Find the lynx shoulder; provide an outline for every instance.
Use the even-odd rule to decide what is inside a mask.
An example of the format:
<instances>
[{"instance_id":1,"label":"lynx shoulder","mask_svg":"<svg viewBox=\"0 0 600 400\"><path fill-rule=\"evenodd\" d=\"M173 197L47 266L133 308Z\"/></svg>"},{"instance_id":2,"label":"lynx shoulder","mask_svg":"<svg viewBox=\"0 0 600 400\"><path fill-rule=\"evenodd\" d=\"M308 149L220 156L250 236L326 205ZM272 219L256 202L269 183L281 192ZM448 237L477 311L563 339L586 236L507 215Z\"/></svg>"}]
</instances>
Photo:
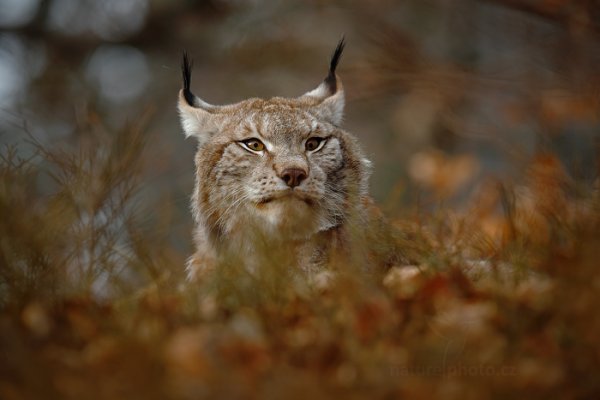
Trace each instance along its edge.
<instances>
[{"instance_id":1,"label":"lynx shoulder","mask_svg":"<svg viewBox=\"0 0 600 400\"><path fill-rule=\"evenodd\" d=\"M195 221L195 254L189 259L188 272L192 279L204 270L216 267L226 257L234 256L252 268L258 259L283 248L294 266L305 269L317 266L345 253L351 245L351 231L364 229L370 218L368 188L370 165L355 137L341 128L345 100L343 86L335 71L344 47L343 39L333 53L327 77L315 89L295 98L248 99L234 104L218 106L208 103L191 93L191 65L185 53L182 62L183 88L179 93L178 108L185 136L198 138L198 149L195 157L196 181L192 199L192 208Z\"/></svg>"}]
</instances>

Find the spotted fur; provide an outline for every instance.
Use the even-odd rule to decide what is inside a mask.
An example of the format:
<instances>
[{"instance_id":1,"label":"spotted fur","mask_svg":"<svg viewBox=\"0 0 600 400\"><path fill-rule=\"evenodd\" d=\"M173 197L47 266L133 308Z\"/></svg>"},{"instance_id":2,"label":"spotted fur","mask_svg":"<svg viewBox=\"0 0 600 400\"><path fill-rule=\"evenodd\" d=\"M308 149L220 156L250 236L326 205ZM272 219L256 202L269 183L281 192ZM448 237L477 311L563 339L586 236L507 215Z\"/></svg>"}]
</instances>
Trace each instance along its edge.
<instances>
[{"instance_id":1,"label":"spotted fur","mask_svg":"<svg viewBox=\"0 0 600 400\"><path fill-rule=\"evenodd\" d=\"M368 202L367 183L370 165L355 138L340 127L344 105L343 87L335 71L345 43L342 39L333 55L328 76L317 88L297 98L248 99L232 105L220 106L211 105L192 94L190 87L191 79L191 64L185 54L182 66L184 86L180 93L178 106L185 135L197 137L199 144L195 159L196 169L196 183L192 198L192 208L195 220L195 239L196 251L188 265L189 276L195 277L202 271L216 266L225 255L233 253L246 263L252 264L257 238L265 239L274 246L289 245L304 256L294 258L300 268L308 268L324 262L334 252L343 250L345 237L352 224L359 225L364 218L364 203ZM306 176L296 187L290 187L282 177L290 170L303 171ZM252 138L257 139L265 146L262 151L255 152L245 146L244 141ZM306 141L314 137L325 140L316 151L308 151Z\"/></svg>"}]
</instances>

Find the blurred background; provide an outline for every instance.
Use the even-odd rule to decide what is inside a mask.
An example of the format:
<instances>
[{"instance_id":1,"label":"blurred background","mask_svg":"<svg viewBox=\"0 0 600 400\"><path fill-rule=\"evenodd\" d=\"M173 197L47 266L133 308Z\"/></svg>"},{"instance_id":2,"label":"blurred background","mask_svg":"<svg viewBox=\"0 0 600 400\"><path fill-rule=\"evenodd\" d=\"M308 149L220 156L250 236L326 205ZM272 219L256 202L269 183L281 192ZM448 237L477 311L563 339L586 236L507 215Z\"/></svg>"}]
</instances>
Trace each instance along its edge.
<instances>
[{"instance_id":1,"label":"blurred background","mask_svg":"<svg viewBox=\"0 0 600 400\"><path fill-rule=\"evenodd\" d=\"M170 0L0 0L0 143L15 146L22 157L33 151L26 143L32 138L51 148L74 149L93 129L117 136L124 125L147 117L149 122L145 130L141 186L137 203L152 220L157 208L169 211L160 240L167 240L178 253L188 254L191 248L191 218L188 207L193 181L195 142L182 136L175 106L180 83L179 62L185 48L194 60L193 92L214 104L232 103L248 97L297 96L315 87L325 77L330 54L343 34L348 42L339 71L347 92L346 129L357 135L375 166L371 184L372 193L389 214L400 216L428 193L459 209L469 201L470 193L493 179L519 181L531 159L552 151L573 180L590 183L598 174L600 87L600 6L596 0L421 0L356 2L352 1ZM41 179L41 190L51 184Z\"/></svg>"},{"instance_id":2,"label":"blurred background","mask_svg":"<svg viewBox=\"0 0 600 400\"><path fill-rule=\"evenodd\" d=\"M212 399L216 398L365 399L600 398L600 342L598 250L600 246L600 2L595 0L304 0L0 0L0 399ZM195 139L184 139L176 111L182 50L194 58L193 92L209 102L226 105L249 97L296 96L314 88L326 76L330 54L343 34L348 42L338 71L347 93L345 129L357 135L374 167L370 190L392 223L366 226L347 255L312 277L288 267L266 246L257 250L258 274L226 260L213 276L195 283L185 280L184 262L192 250L192 219L188 203L193 188ZM376 260L363 264L363 254L399 256L406 251L408 261Z\"/></svg>"}]
</instances>

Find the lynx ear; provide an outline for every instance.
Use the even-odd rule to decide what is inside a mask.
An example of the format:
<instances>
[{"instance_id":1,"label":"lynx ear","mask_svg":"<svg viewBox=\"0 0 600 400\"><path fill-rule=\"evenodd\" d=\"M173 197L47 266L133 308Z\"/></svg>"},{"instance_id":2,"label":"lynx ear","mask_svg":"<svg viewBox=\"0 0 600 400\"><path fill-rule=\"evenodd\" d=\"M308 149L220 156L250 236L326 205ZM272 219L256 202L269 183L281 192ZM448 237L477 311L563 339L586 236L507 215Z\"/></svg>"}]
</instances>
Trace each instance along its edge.
<instances>
[{"instance_id":1,"label":"lynx ear","mask_svg":"<svg viewBox=\"0 0 600 400\"><path fill-rule=\"evenodd\" d=\"M308 101L310 105L309 110L318 118L328 122L334 125L340 125L343 118L343 113L345 104L345 100L343 88L341 81L337 76L335 71L345 45L345 41L343 37L338 44L331 58L329 72L327 76L321 84L316 88L300 97L300 100Z\"/></svg>"},{"instance_id":2,"label":"lynx ear","mask_svg":"<svg viewBox=\"0 0 600 400\"><path fill-rule=\"evenodd\" d=\"M212 135L218 131L218 124L219 116L217 115L221 110L222 106L215 106L205 102L193 94L190 89L191 79L191 71L192 65L189 61L186 53L183 52L182 67L183 89L179 91L178 108L182 126L186 137L195 136L202 143L209 139Z\"/></svg>"}]
</instances>

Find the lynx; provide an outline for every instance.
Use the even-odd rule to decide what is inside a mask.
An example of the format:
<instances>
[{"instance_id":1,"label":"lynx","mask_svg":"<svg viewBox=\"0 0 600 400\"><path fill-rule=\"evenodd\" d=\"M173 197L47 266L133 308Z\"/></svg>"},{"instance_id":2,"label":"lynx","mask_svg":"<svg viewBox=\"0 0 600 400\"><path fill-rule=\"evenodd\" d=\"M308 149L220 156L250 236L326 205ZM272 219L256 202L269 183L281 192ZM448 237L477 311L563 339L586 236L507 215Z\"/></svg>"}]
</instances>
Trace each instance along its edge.
<instances>
[{"instance_id":1,"label":"lynx","mask_svg":"<svg viewBox=\"0 0 600 400\"><path fill-rule=\"evenodd\" d=\"M369 223L368 179L371 166L355 138L341 128L345 100L342 83L335 72L345 44L343 38L334 51L326 78L315 89L295 98L248 99L231 105L211 105L193 94L190 89L192 65L184 52L182 64L183 88L179 93L178 108L185 136L198 138L198 149L195 157L196 181L192 199L192 208L195 221L195 253L188 262L188 272L191 279L218 265L222 258L231 253L254 269L258 241L270 248L286 247L298 269L310 269L328 262L337 255L347 253L352 244L352 230L359 230Z\"/></svg>"}]
</instances>

